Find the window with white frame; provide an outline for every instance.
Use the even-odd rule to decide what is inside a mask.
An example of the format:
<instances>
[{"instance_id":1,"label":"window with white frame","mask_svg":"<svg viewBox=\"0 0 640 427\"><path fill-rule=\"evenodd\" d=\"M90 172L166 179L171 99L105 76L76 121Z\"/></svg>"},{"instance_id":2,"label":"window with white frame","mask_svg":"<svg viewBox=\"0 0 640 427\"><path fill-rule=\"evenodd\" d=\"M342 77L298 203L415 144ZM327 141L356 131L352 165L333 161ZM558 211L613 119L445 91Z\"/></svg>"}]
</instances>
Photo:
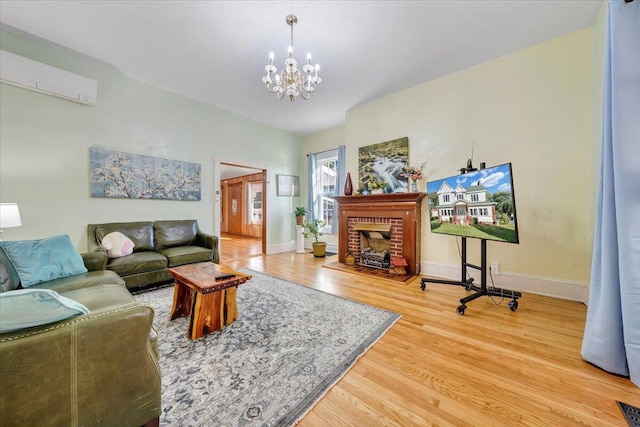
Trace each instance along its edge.
<instances>
[{"instance_id":1,"label":"window with white frame","mask_svg":"<svg viewBox=\"0 0 640 427\"><path fill-rule=\"evenodd\" d=\"M333 214L335 201L333 199L336 189L336 185L338 150L336 149L316 154L316 169L315 184L313 187L314 212L315 218L324 220L326 224L322 231L329 234L334 220Z\"/></svg>"},{"instance_id":2,"label":"window with white frame","mask_svg":"<svg viewBox=\"0 0 640 427\"><path fill-rule=\"evenodd\" d=\"M263 205L262 182L251 182L247 183L247 194L248 198L247 209L247 219L249 224L261 224L263 215Z\"/></svg>"}]
</instances>

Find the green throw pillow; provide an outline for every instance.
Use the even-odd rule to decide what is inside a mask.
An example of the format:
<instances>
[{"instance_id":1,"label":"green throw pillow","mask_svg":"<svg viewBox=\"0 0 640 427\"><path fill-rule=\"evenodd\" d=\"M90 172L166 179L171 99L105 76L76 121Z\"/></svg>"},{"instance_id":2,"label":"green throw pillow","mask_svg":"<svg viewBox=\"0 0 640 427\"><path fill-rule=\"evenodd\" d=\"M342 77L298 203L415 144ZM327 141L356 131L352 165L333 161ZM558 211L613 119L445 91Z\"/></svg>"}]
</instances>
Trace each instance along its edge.
<instances>
[{"instance_id":1,"label":"green throw pillow","mask_svg":"<svg viewBox=\"0 0 640 427\"><path fill-rule=\"evenodd\" d=\"M56 322L81 314L86 314L90 311L83 305L59 294L53 290L43 289L22 289L0 293L0 332L3 333Z\"/></svg>"},{"instance_id":2,"label":"green throw pillow","mask_svg":"<svg viewBox=\"0 0 640 427\"><path fill-rule=\"evenodd\" d=\"M47 281L88 272L82 258L73 245L68 234L36 240L12 241L4 241L0 243L7 257L17 272L23 288Z\"/></svg>"}]
</instances>

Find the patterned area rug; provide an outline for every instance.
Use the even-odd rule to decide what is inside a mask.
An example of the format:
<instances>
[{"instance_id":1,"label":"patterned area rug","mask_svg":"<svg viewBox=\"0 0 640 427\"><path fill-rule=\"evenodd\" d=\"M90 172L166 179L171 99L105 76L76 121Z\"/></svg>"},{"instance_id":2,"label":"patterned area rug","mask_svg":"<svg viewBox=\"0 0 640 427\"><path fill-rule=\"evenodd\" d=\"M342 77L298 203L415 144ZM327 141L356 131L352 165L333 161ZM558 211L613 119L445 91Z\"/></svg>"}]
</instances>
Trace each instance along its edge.
<instances>
[{"instance_id":1,"label":"patterned area rug","mask_svg":"<svg viewBox=\"0 0 640 427\"><path fill-rule=\"evenodd\" d=\"M400 315L338 297L250 270L239 270L253 275L253 279L237 289L239 319L222 330L195 341L186 338L187 317L168 322L172 301L173 288L169 287L134 295L137 301L149 304L155 311L154 325L159 334L163 413L160 419L161 426L290 426L306 414L313 406L381 336L399 319Z\"/></svg>"}]
</instances>

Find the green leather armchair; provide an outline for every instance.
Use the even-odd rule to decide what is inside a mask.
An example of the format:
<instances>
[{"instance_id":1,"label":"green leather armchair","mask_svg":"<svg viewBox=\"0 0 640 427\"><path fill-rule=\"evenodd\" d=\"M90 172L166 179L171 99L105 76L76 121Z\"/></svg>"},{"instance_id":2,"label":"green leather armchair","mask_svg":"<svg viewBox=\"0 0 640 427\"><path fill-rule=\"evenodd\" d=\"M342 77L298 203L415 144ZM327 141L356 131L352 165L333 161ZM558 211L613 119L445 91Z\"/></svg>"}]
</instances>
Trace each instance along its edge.
<instances>
[{"instance_id":1,"label":"green leather armchair","mask_svg":"<svg viewBox=\"0 0 640 427\"><path fill-rule=\"evenodd\" d=\"M161 411L160 376L157 355L150 340L153 312L151 308L135 303L116 305L72 318L67 321L0 335L0 418L3 426L130 426L157 425Z\"/></svg>"},{"instance_id":2,"label":"green leather armchair","mask_svg":"<svg viewBox=\"0 0 640 427\"><path fill-rule=\"evenodd\" d=\"M135 302L121 278L112 271L106 271L107 254L97 253L81 254L88 272L39 283L31 288L50 289L89 308L90 312L53 323L0 333L0 426L158 426L161 412L161 377L158 362L158 338L152 324L154 314L152 308ZM4 252L0 247L0 291L9 294L20 286L20 278Z\"/></svg>"}]
</instances>

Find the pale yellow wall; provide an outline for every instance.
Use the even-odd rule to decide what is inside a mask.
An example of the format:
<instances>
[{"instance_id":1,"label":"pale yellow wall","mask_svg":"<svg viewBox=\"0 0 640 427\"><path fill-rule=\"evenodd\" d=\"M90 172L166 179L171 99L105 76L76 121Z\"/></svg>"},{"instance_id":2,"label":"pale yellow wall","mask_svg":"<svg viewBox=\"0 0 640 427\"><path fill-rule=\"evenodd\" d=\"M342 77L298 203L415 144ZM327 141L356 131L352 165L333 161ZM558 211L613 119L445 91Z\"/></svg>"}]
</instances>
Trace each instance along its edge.
<instances>
[{"instance_id":1,"label":"pale yellow wall","mask_svg":"<svg viewBox=\"0 0 640 427\"><path fill-rule=\"evenodd\" d=\"M267 169L269 174L267 216L269 222L267 240L270 248L289 247L294 238L289 198L276 197L274 175L283 174L300 175L299 165L301 138L293 135L129 78L112 68L4 31L0 40L2 49L99 81L97 106L90 107L4 84L0 84L0 201L19 203L23 226L4 230L3 238L7 240L40 238L57 234L69 234L79 250L86 250L86 227L88 223L143 220L196 218L205 232L214 232L214 156L219 161ZM89 147L94 145L139 154L202 163L202 200L198 202L102 199L89 197Z\"/></svg>"},{"instance_id":2,"label":"pale yellow wall","mask_svg":"<svg viewBox=\"0 0 640 427\"><path fill-rule=\"evenodd\" d=\"M581 284L588 283L591 255L594 194L591 187L593 181L592 136L592 28L583 30L522 50L356 108L348 112L344 126L347 151L347 170L357 177L358 147L407 136L410 142L410 163L415 166L426 160L426 181L454 175L465 165L475 140L474 166L483 161L490 165L512 162L519 224L520 245L488 242L488 259L499 261L501 271L533 277L544 277ZM454 266L460 263L455 237L431 234L426 228L423 233L422 262ZM479 243L470 239L470 257L479 259ZM305 142L307 151L314 149L315 137L306 137ZM429 225L425 213L422 222Z\"/></svg>"}]
</instances>

